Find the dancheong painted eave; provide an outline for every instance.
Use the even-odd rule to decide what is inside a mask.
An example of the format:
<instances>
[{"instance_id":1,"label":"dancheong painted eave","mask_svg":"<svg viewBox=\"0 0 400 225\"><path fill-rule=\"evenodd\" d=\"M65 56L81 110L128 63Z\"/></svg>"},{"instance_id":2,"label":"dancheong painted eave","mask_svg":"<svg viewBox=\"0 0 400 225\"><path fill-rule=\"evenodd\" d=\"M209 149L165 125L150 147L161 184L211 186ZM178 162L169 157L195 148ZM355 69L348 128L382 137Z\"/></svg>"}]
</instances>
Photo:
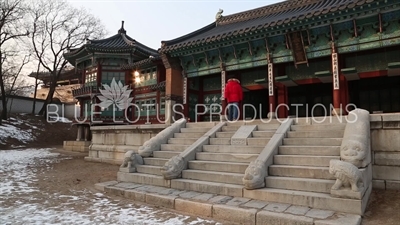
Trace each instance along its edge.
<instances>
[{"instance_id":1,"label":"dancheong painted eave","mask_svg":"<svg viewBox=\"0 0 400 225\"><path fill-rule=\"evenodd\" d=\"M162 41L162 46L160 50L163 53L169 53L181 51L184 49L195 47L202 45L209 45L230 39L246 36L250 36L256 33L259 34L264 33L266 37L271 32L282 29L287 30L293 25L297 26L301 23L304 27L307 23L311 26L315 21L327 19L330 23L335 21L333 17L341 18L346 14L354 14L361 9L367 10L383 7L383 5L400 3L396 0L391 1L385 0L379 0L375 1L371 0L290 0L282 2L222 17L214 22L196 31L175 39L167 41Z\"/></svg>"},{"instance_id":2,"label":"dancheong painted eave","mask_svg":"<svg viewBox=\"0 0 400 225\"><path fill-rule=\"evenodd\" d=\"M137 55L141 56L138 58L144 59L150 56L157 56L158 54L157 50L148 47L144 45L127 35L125 30L123 26L124 22L122 20L122 25L117 34L105 39L97 40L87 40L86 44L82 45L81 47L76 49L72 49L68 52L63 55L72 65L75 65L75 61L78 59L95 52L102 53L108 53L115 54L128 53Z\"/></svg>"}]
</instances>

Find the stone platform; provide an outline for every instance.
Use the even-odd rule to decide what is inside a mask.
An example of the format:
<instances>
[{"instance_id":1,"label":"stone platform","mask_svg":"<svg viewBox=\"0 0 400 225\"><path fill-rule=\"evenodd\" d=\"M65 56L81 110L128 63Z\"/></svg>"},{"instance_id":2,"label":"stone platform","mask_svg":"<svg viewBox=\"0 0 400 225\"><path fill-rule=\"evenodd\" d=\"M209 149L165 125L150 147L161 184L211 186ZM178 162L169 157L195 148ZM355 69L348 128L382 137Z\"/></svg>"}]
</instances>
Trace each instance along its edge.
<instances>
[{"instance_id":1,"label":"stone platform","mask_svg":"<svg viewBox=\"0 0 400 225\"><path fill-rule=\"evenodd\" d=\"M246 198L212 194L193 191L186 191L156 186L114 181L99 183L94 186L97 190L124 197L138 202L142 202L167 208L198 216L209 217L218 220L229 221L230 225L233 222L237 224L256 225L274 224L317 225L334 225L336 224L357 225L361 224L361 216L357 215L341 213L327 210L313 209L308 207L295 205L263 201Z\"/></svg>"},{"instance_id":2,"label":"stone platform","mask_svg":"<svg viewBox=\"0 0 400 225\"><path fill-rule=\"evenodd\" d=\"M85 152L89 152L89 147L91 143L91 141L64 141L63 144L63 149L67 151Z\"/></svg>"}]
</instances>

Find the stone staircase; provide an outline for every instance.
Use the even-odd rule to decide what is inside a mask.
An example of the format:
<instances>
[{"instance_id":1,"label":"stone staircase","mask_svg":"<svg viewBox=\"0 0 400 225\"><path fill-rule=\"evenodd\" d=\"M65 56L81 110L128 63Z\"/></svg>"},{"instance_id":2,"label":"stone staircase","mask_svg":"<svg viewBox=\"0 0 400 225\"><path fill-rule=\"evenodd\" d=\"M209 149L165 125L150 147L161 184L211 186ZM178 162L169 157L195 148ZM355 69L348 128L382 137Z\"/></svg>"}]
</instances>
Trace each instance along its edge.
<instances>
[{"instance_id":1,"label":"stone staircase","mask_svg":"<svg viewBox=\"0 0 400 225\"><path fill-rule=\"evenodd\" d=\"M273 135L280 124L276 120L267 124L255 121L251 123L246 123L246 125L257 125L256 129L251 133L251 137L247 139L247 145L231 145L231 138L240 127L245 124L243 122L229 123L222 127L222 132L217 132L215 138L210 138L210 144L203 146L203 151L196 153L196 160L188 161L188 169L182 171L182 178L171 180L171 188L211 193L225 195L242 197L243 182L242 180L246 169L251 161L255 160Z\"/></svg>"},{"instance_id":2,"label":"stone staircase","mask_svg":"<svg viewBox=\"0 0 400 225\"><path fill-rule=\"evenodd\" d=\"M244 190L243 196L249 198L304 206L306 207L323 209L362 215L368 201L364 201L353 199L339 198L331 197L330 192L331 188L335 182L334 176L329 173L329 163L331 159L340 159L340 148L346 123L344 119L342 123L338 122L331 124L320 124L316 123L312 124L300 123L291 126L291 131L287 132L287 136L283 141L283 145L279 147L279 154L274 156L274 164L268 167L268 175L266 178L266 188L254 190Z\"/></svg>"},{"instance_id":3,"label":"stone staircase","mask_svg":"<svg viewBox=\"0 0 400 225\"><path fill-rule=\"evenodd\" d=\"M118 180L126 182L130 182L137 183L160 186L170 187L170 180L165 180L162 175L160 170L170 158L181 153L182 152L213 127L214 127L216 123L204 122L197 123L187 123L185 128L181 128L180 133L174 133L174 137L169 139L167 144L162 144L160 151L153 151L153 157L147 157L143 158L145 164L141 165L136 165L137 172L133 173L128 173L118 172Z\"/></svg>"}]
</instances>

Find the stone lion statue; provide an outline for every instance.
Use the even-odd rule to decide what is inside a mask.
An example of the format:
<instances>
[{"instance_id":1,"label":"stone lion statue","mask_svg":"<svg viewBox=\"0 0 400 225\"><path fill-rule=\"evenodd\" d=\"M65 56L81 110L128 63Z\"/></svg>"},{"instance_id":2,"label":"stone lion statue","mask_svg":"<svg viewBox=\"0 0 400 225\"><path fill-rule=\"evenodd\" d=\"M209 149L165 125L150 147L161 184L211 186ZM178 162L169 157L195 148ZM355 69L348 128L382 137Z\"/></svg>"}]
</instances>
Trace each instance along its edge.
<instances>
[{"instance_id":1,"label":"stone lion statue","mask_svg":"<svg viewBox=\"0 0 400 225\"><path fill-rule=\"evenodd\" d=\"M161 173L163 174L164 178L168 180L180 177L183 170L185 169L186 165L184 158L179 155L175 155L177 156L172 157L169 161L165 163L164 167L161 168Z\"/></svg>"},{"instance_id":2,"label":"stone lion statue","mask_svg":"<svg viewBox=\"0 0 400 225\"><path fill-rule=\"evenodd\" d=\"M125 153L123 162L120 167L120 169L124 169L124 168L128 170L128 172L136 172L136 166L137 164L141 165L143 164L143 160L141 156L139 154L135 154L133 150L130 150Z\"/></svg>"},{"instance_id":3,"label":"stone lion statue","mask_svg":"<svg viewBox=\"0 0 400 225\"><path fill-rule=\"evenodd\" d=\"M337 190L341 188L342 186L345 187L351 187L351 190L355 192L359 192L362 186L361 181L362 183L362 175L358 168L352 164L348 162L337 160L331 160L330 162L329 173L333 175L336 179L335 183L332 187L333 190Z\"/></svg>"},{"instance_id":4,"label":"stone lion statue","mask_svg":"<svg viewBox=\"0 0 400 225\"><path fill-rule=\"evenodd\" d=\"M265 187L266 166L264 161L259 160L255 160L250 163L245 172L245 176L243 178L243 182L246 189L255 189Z\"/></svg>"}]
</instances>

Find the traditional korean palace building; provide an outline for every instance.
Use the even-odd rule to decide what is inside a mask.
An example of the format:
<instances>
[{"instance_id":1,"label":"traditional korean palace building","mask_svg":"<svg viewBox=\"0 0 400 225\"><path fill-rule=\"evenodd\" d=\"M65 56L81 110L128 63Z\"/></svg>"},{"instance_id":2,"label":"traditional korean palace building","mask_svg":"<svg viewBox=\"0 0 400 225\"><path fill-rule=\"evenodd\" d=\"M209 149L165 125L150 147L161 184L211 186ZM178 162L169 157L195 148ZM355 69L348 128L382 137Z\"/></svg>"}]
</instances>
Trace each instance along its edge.
<instances>
[{"instance_id":1,"label":"traditional korean palace building","mask_svg":"<svg viewBox=\"0 0 400 225\"><path fill-rule=\"evenodd\" d=\"M112 118L114 114L123 124L170 123L177 109L192 121L219 120L219 108L214 104L220 104L223 110L226 105L222 95L227 80L234 77L240 80L244 91L244 99L242 104L250 104L255 107L244 107L240 115L247 117L265 118L269 115L283 117L296 114L300 117L330 115L331 111L344 114L355 106L345 108L349 103L372 112L400 112L400 1L378 0L292 0L226 16L218 13L214 21L208 25L184 36L168 41L162 41L161 47L158 51L145 46L128 36L122 26L116 35L102 40L88 40L86 44L65 54L65 58L81 72L83 85L72 93L82 106L101 103L98 97L103 84L110 84L113 78L131 89L132 102L139 107L130 107L126 117L123 110L96 106L94 119L106 123L115 123ZM91 124L90 108L82 107L81 116ZM205 104L205 108L196 108L196 104ZM178 102L183 106L174 109ZM148 107L148 103L156 106Z\"/></svg>"},{"instance_id":2,"label":"traditional korean palace building","mask_svg":"<svg viewBox=\"0 0 400 225\"><path fill-rule=\"evenodd\" d=\"M116 124L143 123L147 122L147 115L139 113L148 108L149 114L149 121L153 123L158 115L159 120L165 120L164 116L165 98L163 90L165 86L165 69L157 51L142 44L127 35L122 22L122 26L116 35L100 40L88 40L86 44L77 49L74 49L63 55L67 60L78 69L82 71L82 86L72 91L73 95L79 102L81 106L81 112L80 116L76 122L83 124L99 125L104 124ZM99 106L101 95L106 96L105 92L101 93L101 89L107 91L104 85L113 88L113 80L121 87L126 86L127 93L126 100L135 99L131 102L139 107L126 106L116 107L112 103L107 107L103 107ZM119 93L116 99L110 99L115 102L125 93ZM145 107L144 104L154 104L154 107ZM113 96L116 93L108 93Z\"/></svg>"},{"instance_id":3,"label":"traditional korean palace building","mask_svg":"<svg viewBox=\"0 0 400 225\"><path fill-rule=\"evenodd\" d=\"M346 113L345 106L351 103L372 113L376 111L386 112L400 112L400 1L378 0L292 0L226 16L217 13L215 21L206 26L184 36L168 41L162 41L160 52L166 69L167 79L166 94L172 96L177 100L181 99L188 109L186 113L193 121L194 117L194 105L198 103L210 104L216 103L224 105L221 98L227 79L233 77L239 79L245 92L243 104L253 104L259 113L255 117L267 117L268 113L279 107L277 116L282 117L295 114L298 107L298 116L311 116L311 111L316 117L326 114L320 104L329 109L331 103L338 113L341 104L343 108L342 113ZM255 110L249 107L244 110L247 117L253 117ZM206 114L202 120L209 120Z\"/></svg>"}]
</instances>

